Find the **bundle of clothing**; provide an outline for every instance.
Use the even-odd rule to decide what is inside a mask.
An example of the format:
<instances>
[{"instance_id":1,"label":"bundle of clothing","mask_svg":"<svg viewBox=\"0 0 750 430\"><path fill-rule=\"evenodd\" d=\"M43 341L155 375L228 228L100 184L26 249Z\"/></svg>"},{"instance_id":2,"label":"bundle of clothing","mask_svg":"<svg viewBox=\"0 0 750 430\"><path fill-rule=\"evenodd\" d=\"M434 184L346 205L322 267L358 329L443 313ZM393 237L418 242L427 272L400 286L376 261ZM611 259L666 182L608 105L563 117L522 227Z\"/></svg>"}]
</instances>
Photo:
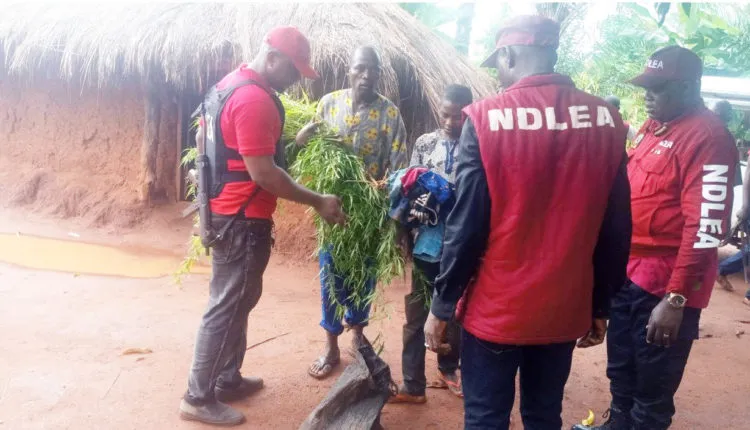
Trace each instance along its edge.
<instances>
[{"instance_id":1,"label":"bundle of clothing","mask_svg":"<svg viewBox=\"0 0 750 430\"><path fill-rule=\"evenodd\" d=\"M410 231L414 242L412 256L423 261L434 263L440 261L445 227L445 220L455 201L454 186L440 175L424 167L412 167L399 170L390 175L388 179L390 203L389 216Z\"/></svg>"}]
</instances>

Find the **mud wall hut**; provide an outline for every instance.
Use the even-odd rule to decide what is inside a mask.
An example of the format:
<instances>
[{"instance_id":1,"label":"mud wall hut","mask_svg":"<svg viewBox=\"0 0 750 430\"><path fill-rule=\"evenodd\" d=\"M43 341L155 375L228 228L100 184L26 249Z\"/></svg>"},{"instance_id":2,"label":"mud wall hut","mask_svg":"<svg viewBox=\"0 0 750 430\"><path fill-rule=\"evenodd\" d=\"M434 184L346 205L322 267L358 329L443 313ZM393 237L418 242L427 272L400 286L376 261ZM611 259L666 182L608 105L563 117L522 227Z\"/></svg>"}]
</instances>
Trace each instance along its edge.
<instances>
[{"instance_id":1,"label":"mud wall hut","mask_svg":"<svg viewBox=\"0 0 750 430\"><path fill-rule=\"evenodd\" d=\"M29 206L63 217L89 215L98 223L137 224L145 206L182 199L184 185L179 165L181 151L192 144L188 118L204 91L234 66L253 57L267 31L277 25L296 25L311 39L314 65L323 78L300 89L317 98L330 91L346 87L347 63L352 49L365 43L379 48L385 65L379 90L400 106L411 139L435 125L438 98L445 85L456 82L470 85L478 97L491 94L495 87L489 76L475 68L453 48L397 6L388 4L251 4L17 5L4 11L0 19L0 194L4 203Z\"/></svg>"}]
</instances>

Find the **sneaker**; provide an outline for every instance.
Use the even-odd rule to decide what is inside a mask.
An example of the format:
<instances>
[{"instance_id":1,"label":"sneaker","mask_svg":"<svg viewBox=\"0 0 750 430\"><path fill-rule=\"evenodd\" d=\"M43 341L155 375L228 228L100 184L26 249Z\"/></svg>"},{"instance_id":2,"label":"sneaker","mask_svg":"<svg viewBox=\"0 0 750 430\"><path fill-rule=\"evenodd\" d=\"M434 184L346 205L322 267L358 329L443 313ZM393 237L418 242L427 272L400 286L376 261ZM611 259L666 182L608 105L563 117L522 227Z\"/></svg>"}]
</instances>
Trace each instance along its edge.
<instances>
[{"instance_id":1,"label":"sneaker","mask_svg":"<svg viewBox=\"0 0 750 430\"><path fill-rule=\"evenodd\" d=\"M581 424L577 424L572 427L572 430L632 430L632 425L629 418L625 414L614 408L606 410L602 417L608 420L600 426L588 426Z\"/></svg>"},{"instance_id":2,"label":"sneaker","mask_svg":"<svg viewBox=\"0 0 750 430\"><path fill-rule=\"evenodd\" d=\"M180 404L179 413L181 419L188 421L196 421L207 424L223 426L234 426L243 423L245 419L244 415L240 412L225 404L218 401L199 406L192 405L183 399Z\"/></svg>"},{"instance_id":3,"label":"sneaker","mask_svg":"<svg viewBox=\"0 0 750 430\"><path fill-rule=\"evenodd\" d=\"M264 384L263 380L261 378L253 377L245 377L237 387L229 389L216 386L215 391L215 396L218 401L226 403L237 401L248 397L263 388Z\"/></svg>"}]
</instances>

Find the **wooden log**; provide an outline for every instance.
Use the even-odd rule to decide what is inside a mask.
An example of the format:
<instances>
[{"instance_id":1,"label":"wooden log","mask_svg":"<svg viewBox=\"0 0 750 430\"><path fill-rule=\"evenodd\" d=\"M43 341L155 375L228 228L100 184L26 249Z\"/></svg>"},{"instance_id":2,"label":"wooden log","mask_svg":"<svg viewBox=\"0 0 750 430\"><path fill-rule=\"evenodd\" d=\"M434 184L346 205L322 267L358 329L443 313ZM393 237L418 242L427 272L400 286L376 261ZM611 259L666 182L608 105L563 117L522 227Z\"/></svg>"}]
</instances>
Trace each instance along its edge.
<instances>
[{"instance_id":1,"label":"wooden log","mask_svg":"<svg viewBox=\"0 0 750 430\"><path fill-rule=\"evenodd\" d=\"M145 103L144 132L141 150L141 176L139 198L142 203L151 203L155 189L157 177L156 164L159 146L159 132L161 120L161 100L158 93L155 89L146 89L144 99Z\"/></svg>"}]
</instances>

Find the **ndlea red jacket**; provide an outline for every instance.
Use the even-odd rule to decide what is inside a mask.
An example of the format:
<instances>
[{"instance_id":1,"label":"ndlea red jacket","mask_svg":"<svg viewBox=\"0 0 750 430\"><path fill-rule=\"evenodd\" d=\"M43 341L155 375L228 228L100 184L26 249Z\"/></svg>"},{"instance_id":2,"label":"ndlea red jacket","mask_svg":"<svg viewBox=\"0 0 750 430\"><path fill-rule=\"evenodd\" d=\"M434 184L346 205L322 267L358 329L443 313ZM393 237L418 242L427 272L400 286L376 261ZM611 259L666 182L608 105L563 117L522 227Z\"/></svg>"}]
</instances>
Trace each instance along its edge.
<instances>
[{"instance_id":1,"label":"ndlea red jacket","mask_svg":"<svg viewBox=\"0 0 750 430\"><path fill-rule=\"evenodd\" d=\"M687 305L701 309L707 306L716 275L718 245L729 231L738 153L731 135L722 121L704 106L699 106L665 125L650 119L642 126L637 138L639 145L630 154L628 172L632 190L633 233L630 272L633 281L648 292L661 296L669 292L681 293L688 298Z\"/></svg>"},{"instance_id":2,"label":"ndlea red jacket","mask_svg":"<svg viewBox=\"0 0 750 430\"><path fill-rule=\"evenodd\" d=\"M469 118L462 134L457 165L457 203L447 220L444 250L431 311L440 319L450 318L465 287L470 284L464 298L462 321L464 328L478 338L500 344L545 344L572 341L584 335L591 326L593 316L606 317L610 292L624 283L630 237L629 188L627 184L625 146L627 130L615 108L598 98L576 89L569 77L556 74L526 77L498 95L467 107L465 111Z\"/></svg>"}]
</instances>

